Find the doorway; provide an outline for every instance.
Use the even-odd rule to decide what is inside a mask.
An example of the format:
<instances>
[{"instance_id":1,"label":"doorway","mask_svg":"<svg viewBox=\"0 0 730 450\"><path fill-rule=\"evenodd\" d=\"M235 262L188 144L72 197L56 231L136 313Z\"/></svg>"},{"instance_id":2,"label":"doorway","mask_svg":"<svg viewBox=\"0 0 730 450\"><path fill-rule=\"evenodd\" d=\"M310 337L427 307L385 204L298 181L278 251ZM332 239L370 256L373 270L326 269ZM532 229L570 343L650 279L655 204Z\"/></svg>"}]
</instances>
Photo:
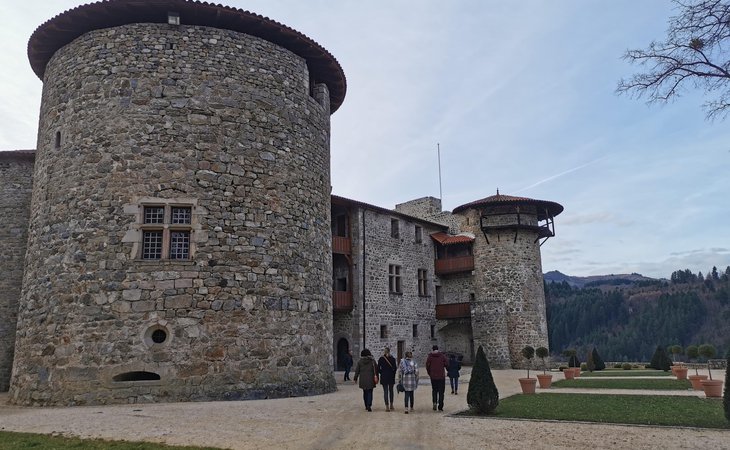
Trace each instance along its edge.
<instances>
[{"instance_id":1,"label":"doorway","mask_svg":"<svg viewBox=\"0 0 730 450\"><path fill-rule=\"evenodd\" d=\"M337 370L345 370L345 366L344 361L346 356L350 350L349 344L348 340L344 338L339 338L337 345L337 364L336 366Z\"/></svg>"},{"instance_id":2,"label":"doorway","mask_svg":"<svg viewBox=\"0 0 730 450\"><path fill-rule=\"evenodd\" d=\"M398 342L397 340L397 358L399 364L402 359L403 359L405 351L405 341L403 341L399 340Z\"/></svg>"}]
</instances>

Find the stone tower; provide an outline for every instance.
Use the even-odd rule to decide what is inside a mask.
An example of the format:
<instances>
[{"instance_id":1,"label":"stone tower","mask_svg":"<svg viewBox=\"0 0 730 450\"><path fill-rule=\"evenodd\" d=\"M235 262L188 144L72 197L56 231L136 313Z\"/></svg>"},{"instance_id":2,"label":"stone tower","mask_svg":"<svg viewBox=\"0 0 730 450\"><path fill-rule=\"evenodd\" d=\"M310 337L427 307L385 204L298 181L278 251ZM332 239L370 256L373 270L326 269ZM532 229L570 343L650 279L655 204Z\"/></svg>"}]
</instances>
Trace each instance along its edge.
<instances>
[{"instance_id":1,"label":"stone tower","mask_svg":"<svg viewBox=\"0 0 730 450\"><path fill-rule=\"evenodd\" d=\"M460 230L475 235L473 247L474 264L473 283L474 294L471 300L471 319L474 347L483 346L493 367L523 367L520 350L527 345L548 347L548 336L540 248L545 239L554 235L553 218L564 209L559 203L498 194L457 207L452 213L460 218Z\"/></svg>"},{"instance_id":2,"label":"stone tower","mask_svg":"<svg viewBox=\"0 0 730 450\"><path fill-rule=\"evenodd\" d=\"M326 50L299 32L261 16L230 7L185 0L108 0L71 9L41 25L29 39L29 59L43 86L25 271L19 307L15 358L9 395L14 403L40 405L238 399L308 395L335 390L330 349L332 338L329 139L330 116L343 102L347 83L339 63Z\"/></svg>"}]
</instances>

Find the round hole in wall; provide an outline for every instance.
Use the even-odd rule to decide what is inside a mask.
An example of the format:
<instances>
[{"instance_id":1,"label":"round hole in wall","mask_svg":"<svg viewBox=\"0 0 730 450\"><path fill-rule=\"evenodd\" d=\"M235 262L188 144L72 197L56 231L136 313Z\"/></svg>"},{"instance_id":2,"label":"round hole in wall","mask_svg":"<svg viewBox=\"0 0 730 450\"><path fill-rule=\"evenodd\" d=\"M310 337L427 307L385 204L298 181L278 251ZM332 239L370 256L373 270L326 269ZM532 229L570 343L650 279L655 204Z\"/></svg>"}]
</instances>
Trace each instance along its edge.
<instances>
[{"instance_id":1,"label":"round hole in wall","mask_svg":"<svg viewBox=\"0 0 730 450\"><path fill-rule=\"evenodd\" d=\"M167 334L165 330L161 329L155 329L151 334L151 339L154 343L159 344L163 343L165 342L167 338Z\"/></svg>"},{"instance_id":2,"label":"round hole in wall","mask_svg":"<svg viewBox=\"0 0 730 450\"><path fill-rule=\"evenodd\" d=\"M144 333L144 342L148 347L153 348L168 345L171 337L169 330L163 325L155 324L146 329Z\"/></svg>"}]
</instances>

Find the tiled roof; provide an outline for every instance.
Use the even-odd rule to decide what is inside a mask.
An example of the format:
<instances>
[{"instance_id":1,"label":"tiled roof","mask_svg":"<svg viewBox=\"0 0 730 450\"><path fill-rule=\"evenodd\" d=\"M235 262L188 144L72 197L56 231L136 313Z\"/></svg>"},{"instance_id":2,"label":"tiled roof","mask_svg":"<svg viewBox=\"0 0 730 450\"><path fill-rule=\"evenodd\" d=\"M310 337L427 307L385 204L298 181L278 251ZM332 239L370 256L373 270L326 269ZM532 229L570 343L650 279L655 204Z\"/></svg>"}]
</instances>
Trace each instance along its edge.
<instances>
[{"instance_id":1,"label":"tiled roof","mask_svg":"<svg viewBox=\"0 0 730 450\"><path fill-rule=\"evenodd\" d=\"M417 217L402 213L398 211L385 208L351 199L331 194L331 200L332 204L337 204L345 206L351 205L380 212L384 214L402 217L408 220L424 223L439 228L446 229L449 227L443 224L427 220Z\"/></svg>"},{"instance_id":2,"label":"tiled roof","mask_svg":"<svg viewBox=\"0 0 730 450\"><path fill-rule=\"evenodd\" d=\"M454 208L453 212L456 213L467 209L485 206L516 205L532 205L536 207L539 220L546 220L548 216L555 217L563 211L563 206L555 202L498 194L494 195L475 201Z\"/></svg>"},{"instance_id":3,"label":"tiled roof","mask_svg":"<svg viewBox=\"0 0 730 450\"><path fill-rule=\"evenodd\" d=\"M449 245L466 243L470 243L474 241L475 237L463 234L457 235L450 235L444 232L438 232L430 235L432 239L443 245Z\"/></svg>"},{"instance_id":4,"label":"tiled roof","mask_svg":"<svg viewBox=\"0 0 730 450\"><path fill-rule=\"evenodd\" d=\"M312 78L315 82L327 84L330 94L331 112L335 112L344 101L346 89L346 78L338 61L323 47L307 36L287 26L263 16L237 8L193 0L105 0L79 6L61 13L39 26L32 35L28 44L28 56L34 71L42 81L47 63L57 50L89 31L136 23L167 23L167 12L179 12L181 25L196 25L236 31L258 37L285 48L305 59Z\"/></svg>"}]
</instances>

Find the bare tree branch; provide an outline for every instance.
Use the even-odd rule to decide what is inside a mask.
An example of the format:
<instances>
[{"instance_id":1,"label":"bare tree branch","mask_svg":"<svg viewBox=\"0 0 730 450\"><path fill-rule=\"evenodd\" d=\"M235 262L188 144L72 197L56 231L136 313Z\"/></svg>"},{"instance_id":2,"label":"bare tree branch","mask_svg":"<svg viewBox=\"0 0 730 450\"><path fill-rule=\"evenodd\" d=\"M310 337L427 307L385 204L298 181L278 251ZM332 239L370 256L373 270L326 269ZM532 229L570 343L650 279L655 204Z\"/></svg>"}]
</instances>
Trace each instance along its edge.
<instances>
[{"instance_id":1,"label":"bare tree branch","mask_svg":"<svg viewBox=\"0 0 730 450\"><path fill-rule=\"evenodd\" d=\"M662 42L651 42L647 49L627 50L622 58L647 70L635 74L629 78L620 80L616 89L617 93L646 98L648 103L667 102L680 96L687 83L704 90L706 96L710 97L703 106L708 119L725 118L730 112L730 0L674 0L679 14L670 18L666 39Z\"/></svg>"}]
</instances>

